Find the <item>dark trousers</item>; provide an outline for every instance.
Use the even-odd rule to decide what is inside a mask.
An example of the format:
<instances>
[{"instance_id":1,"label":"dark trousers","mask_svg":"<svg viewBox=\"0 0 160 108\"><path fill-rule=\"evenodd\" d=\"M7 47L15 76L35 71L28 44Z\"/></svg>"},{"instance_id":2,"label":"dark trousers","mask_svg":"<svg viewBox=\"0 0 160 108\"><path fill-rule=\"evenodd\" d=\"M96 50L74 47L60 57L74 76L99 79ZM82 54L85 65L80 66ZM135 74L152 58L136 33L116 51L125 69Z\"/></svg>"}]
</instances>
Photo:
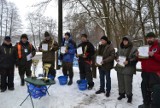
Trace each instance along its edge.
<instances>
[{"instance_id":1,"label":"dark trousers","mask_svg":"<svg viewBox=\"0 0 160 108\"><path fill-rule=\"evenodd\" d=\"M70 80L74 79L73 78L73 63L69 62L63 62L62 65L62 69L64 77L65 76L69 76Z\"/></svg>"},{"instance_id":2,"label":"dark trousers","mask_svg":"<svg viewBox=\"0 0 160 108\"><path fill-rule=\"evenodd\" d=\"M109 92L110 92L111 88L111 82L110 71L108 71L102 67L99 68L100 80L100 89L103 90L104 90L105 86L105 82L106 82L106 91ZM106 80L107 81L105 81L105 80Z\"/></svg>"},{"instance_id":3,"label":"dark trousers","mask_svg":"<svg viewBox=\"0 0 160 108\"><path fill-rule=\"evenodd\" d=\"M89 86L93 86L94 84L92 75L91 66L89 63L85 62L81 61L83 62L79 62L80 78L81 79L87 79L88 83Z\"/></svg>"},{"instance_id":4,"label":"dark trousers","mask_svg":"<svg viewBox=\"0 0 160 108\"><path fill-rule=\"evenodd\" d=\"M149 72L151 73L147 72L142 72L141 77L142 75L142 80L141 87L142 93L143 101L145 105L149 105L152 104L152 99L151 101L152 98L151 93L152 95L154 85L160 84L160 78L157 74L152 72L153 73Z\"/></svg>"},{"instance_id":5,"label":"dark trousers","mask_svg":"<svg viewBox=\"0 0 160 108\"><path fill-rule=\"evenodd\" d=\"M14 86L14 67L12 68L1 69L1 89L4 90L8 88L6 87L10 88L13 88Z\"/></svg>"},{"instance_id":6,"label":"dark trousers","mask_svg":"<svg viewBox=\"0 0 160 108\"><path fill-rule=\"evenodd\" d=\"M18 66L19 74L19 75L21 79L21 83L24 83L24 79L25 75L25 73L27 77L31 77L31 63L26 64L28 65L20 65Z\"/></svg>"},{"instance_id":7,"label":"dark trousers","mask_svg":"<svg viewBox=\"0 0 160 108\"><path fill-rule=\"evenodd\" d=\"M53 62L43 62L43 66L45 63L51 64L51 67L49 69L49 73L47 73L51 75L55 77L54 78L56 77L56 71L54 65L55 67L55 63Z\"/></svg>"},{"instance_id":8,"label":"dark trousers","mask_svg":"<svg viewBox=\"0 0 160 108\"><path fill-rule=\"evenodd\" d=\"M133 74L123 74L119 72L117 72L118 86L120 95L121 94L125 94L124 93L128 95L126 96L132 96L132 88Z\"/></svg>"}]
</instances>

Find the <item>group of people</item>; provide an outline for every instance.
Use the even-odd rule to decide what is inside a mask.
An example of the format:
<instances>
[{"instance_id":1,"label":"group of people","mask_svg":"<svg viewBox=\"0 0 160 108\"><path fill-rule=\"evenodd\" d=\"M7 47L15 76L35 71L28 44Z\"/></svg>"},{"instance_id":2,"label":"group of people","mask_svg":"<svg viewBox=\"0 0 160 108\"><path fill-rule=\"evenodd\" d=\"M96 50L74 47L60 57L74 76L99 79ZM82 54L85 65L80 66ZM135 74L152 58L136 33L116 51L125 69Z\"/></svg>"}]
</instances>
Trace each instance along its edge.
<instances>
[{"instance_id":1,"label":"group of people","mask_svg":"<svg viewBox=\"0 0 160 108\"><path fill-rule=\"evenodd\" d=\"M159 40L156 39L156 36L152 31L145 36L147 44L149 45L149 51L148 53L149 57L147 58L141 58L139 57L139 53L137 48L133 43L130 36L124 36L116 52L111 41L105 36L100 37L100 43L97 50L96 51L94 47L92 44L88 39L86 34L81 34L81 43L76 47L75 43L72 39L70 33L66 33L61 46L65 46L66 48L65 52L62 56L62 70L64 75L69 76L70 80L69 79L68 85L72 85L73 73L73 59L75 54L78 58L79 66L80 80L76 80L79 84L82 79L86 79L88 82L88 90L91 90L94 86L94 85L91 68L92 61L93 56L101 56L102 60L100 64L95 63L99 70L100 80L100 86L99 90L96 91L95 94L105 93L106 97L110 97L111 85L111 78L110 73L114 66L114 60L118 62L117 63L115 67L116 72L117 70L118 87L119 95L118 100L121 100L127 96L127 102L130 103L132 102L133 91L132 85L133 79L133 75L136 74L136 65L138 61L140 61L142 66L142 80L141 87L143 100L143 104L138 106L140 107L138 108L160 108L160 103L159 99L160 95L160 44ZM82 47L82 50L83 54L79 55L77 54L76 49L80 47ZM121 57L125 57L125 61L123 62L123 66L119 65L119 61ZM67 73L68 70L68 75Z\"/></svg>"},{"instance_id":2,"label":"group of people","mask_svg":"<svg viewBox=\"0 0 160 108\"><path fill-rule=\"evenodd\" d=\"M68 85L72 85L73 81L74 72L73 71L73 63L75 54L78 58L80 78L76 83L81 83L81 80L86 79L88 83L88 90L90 90L94 87L94 83L91 68L93 57L97 56L101 56L102 60L100 64L95 63L99 70L100 80L100 88L94 93L97 94L105 93L106 97L110 97L111 87L111 78L110 73L114 66L114 60L119 61L121 57L126 58L122 66L117 63L114 69L117 71L118 87L119 95L118 100L121 100L127 96L127 102L131 104L133 94L132 89L133 75L136 74L136 65L138 61L141 61L142 69L142 80L141 87L143 100L143 104L138 107L141 108L159 108L158 106L160 103L158 100L160 95L160 42L156 39L156 35L152 32L148 33L145 37L146 37L146 41L149 46L148 58L139 58L139 54L137 48L134 46L130 36L124 36L116 52L111 41L105 36L101 36L98 48L96 51L93 45L88 39L87 34L81 34L81 43L77 46L69 32L65 33L65 34L60 46L47 31L44 34L44 40L40 44L39 49L42 53L42 59L43 65L47 63L51 64L51 67L49 68L49 72L54 78L56 77L55 62L55 52L62 48L59 47L65 47L65 51L59 55L62 62L62 68L63 76L69 76ZM36 51L33 45L28 41L28 37L26 34L22 34L20 41L14 46L12 46L11 39L9 36L6 36L3 43L0 47L0 60L1 88L1 92L5 92L8 86L8 90L14 90L14 66L16 65L18 68L21 81L21 85L23 86L25 85L24 78L26 73L26 77L31 77L31 70L32 60L27 58L28 55L35 57ZM77 48L82 47L82 54L77 54ZM47 45L47 50L44 50L44 44Z\"/></svg>"},{"instance_id":3,"label":"group of people","mask_svg":"<svg viewBox=\"0 0 160 108\"><path fill-rule=\"evenodd\" d=\"M20 40L14 47L11 42L11 37L7 36L5 36L4 40L1 46L0 47L0 66L1 84L1 92L5 92L7 89L8 87L8 90L14 90L14 68L15 66L18 67L20 79L21 79L21 85L24 86L25 81L24 83L25 73L27 77L30 77L31 75L31 69L32 60L27 60L27 55L31 54L32 58L35 55L36 51L32 44L28 42L28 38L26 34L22 34L21 38L20 36Z\"/></svg>"}]
</instances>

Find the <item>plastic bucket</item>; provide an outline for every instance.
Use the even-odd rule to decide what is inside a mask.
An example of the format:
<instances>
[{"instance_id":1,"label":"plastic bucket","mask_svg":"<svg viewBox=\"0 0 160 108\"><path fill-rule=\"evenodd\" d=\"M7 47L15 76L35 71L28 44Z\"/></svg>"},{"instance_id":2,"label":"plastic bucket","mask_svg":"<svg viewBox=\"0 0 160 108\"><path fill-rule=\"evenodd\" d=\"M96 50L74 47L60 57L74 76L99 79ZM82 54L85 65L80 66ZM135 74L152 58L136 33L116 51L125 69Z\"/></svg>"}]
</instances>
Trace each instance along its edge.
<instances>
[{"instance_id":1,"label":"plastic bucket","mask_svg":"<svg viewBox=\"0 0 160 108\"><path fill-rule=\"evenodd\" d=\"M78 86L79 90L83 90L82 91L87 89L87 82L88 84L87 80L80 80L80 83L79 81Z\"/></svg>"},{"instance_id":2,"label":"plastic bucket","mask_svg":"<svg viewBox=\"0 0 160 108\"><path fill-rule=\"evenodd\" d=\"M46 95L47 89L47 87L45 86L36 86L32 84L29 84L28 87L28 91L32 97L36 99L36 98L40 98Z\"/></svg>"},{"instance_id":3,"label":"plastic bucket","mask_svg":"<svg viewBox=\"0 0 160 108\"><path fill-rule=\"evenodd\" d=\"M68 77L66 76L59 76L58 78L60 85L64 85L68 83L67 82Z\"/></svg>"}]
</instances>

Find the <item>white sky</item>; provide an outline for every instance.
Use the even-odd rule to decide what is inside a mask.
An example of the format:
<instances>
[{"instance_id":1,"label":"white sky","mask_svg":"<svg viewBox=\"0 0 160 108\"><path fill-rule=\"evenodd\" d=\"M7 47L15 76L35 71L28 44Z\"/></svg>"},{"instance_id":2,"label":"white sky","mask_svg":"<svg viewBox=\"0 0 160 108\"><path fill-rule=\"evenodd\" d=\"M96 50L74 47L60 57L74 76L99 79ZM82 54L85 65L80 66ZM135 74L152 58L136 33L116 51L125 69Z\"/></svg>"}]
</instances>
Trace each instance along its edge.
<instances>
[{"instance_id":1,"label":"white sky","mask_svg":"<svg viewBox=\"0 0 160 108\"><path fill-rule=\"evenodd\" d=\"M31 6L41 1L45 1L43 0L6 0L14 3L16 4L16 5L19 10L19 14L21 18L23 26L24 26L24 31L23 32L27 31L25 29L26 27L27 29L27 25L26 18L28 13L33 11L36 9L32 7ZM58 20L58 5L57 7L58 3L56 2L54 1L56 0L53 0L48 6L44 14L44 16L48 16L53 18L54 20Z\"/></svg>"}]
</instances>

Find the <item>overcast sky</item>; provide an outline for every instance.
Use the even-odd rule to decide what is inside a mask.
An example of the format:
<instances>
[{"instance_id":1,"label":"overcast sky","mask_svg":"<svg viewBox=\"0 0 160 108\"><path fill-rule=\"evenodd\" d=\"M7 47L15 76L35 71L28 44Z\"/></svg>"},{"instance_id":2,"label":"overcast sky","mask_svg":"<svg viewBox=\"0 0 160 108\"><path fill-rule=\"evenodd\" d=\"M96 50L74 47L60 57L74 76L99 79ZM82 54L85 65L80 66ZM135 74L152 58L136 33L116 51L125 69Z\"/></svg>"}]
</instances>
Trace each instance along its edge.
<instances>
[{"instance_id":1,"label":"overcast sky","mask_svg":"<svg viewBox=\"0 0 160 108\"><path fill-rule=\"evenodd\" d=\"M45 1L43 0L7 0L14 3L15 3L17 7L19 10L19 14L21 18L22 22L24 26L25 29L27 26L26 18L28 13L33 11L34 10L36 9L31 6L41 1ZM49 4L44 14L46 16L52 17L55 21L56 20L58 19L58 9L57 2L53 2L55 1L53 0L54 1L50 3L50 6ZM24 32L26 31L24 28Z\"/></svg>"}]
</instances>

